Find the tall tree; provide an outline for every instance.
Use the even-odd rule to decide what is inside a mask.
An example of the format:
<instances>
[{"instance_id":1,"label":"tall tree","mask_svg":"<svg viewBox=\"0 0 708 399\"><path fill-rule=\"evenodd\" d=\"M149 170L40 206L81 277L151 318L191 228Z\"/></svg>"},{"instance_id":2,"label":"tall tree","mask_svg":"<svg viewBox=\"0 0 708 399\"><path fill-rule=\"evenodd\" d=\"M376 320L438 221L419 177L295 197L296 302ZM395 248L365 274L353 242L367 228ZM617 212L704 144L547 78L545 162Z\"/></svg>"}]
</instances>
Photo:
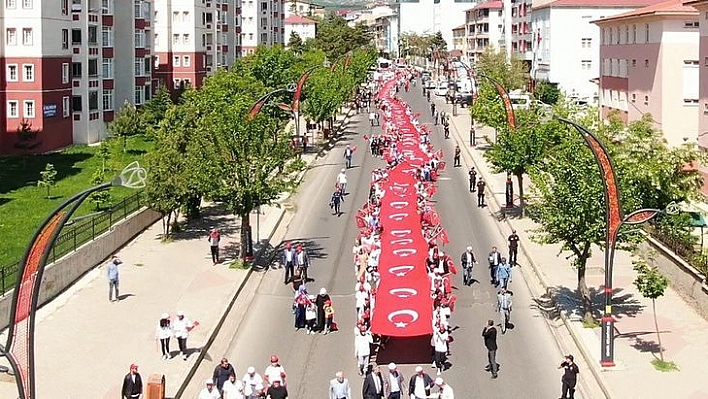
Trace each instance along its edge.
<instances>
[{"instance_id":1,"label":"tall tree","mask_svg":"<svg viewBox=\"0 0 708 399\"><path fill-rule=\"evenodd\" d=\"M664 350L662 345L661 336L656 313L656 300L664 295L665 291L668 286L669 280L659 272L655 266L651 266L644 260L633 261L633 268L637 274L634 284L642 295L642 296L652 300L652 310L657 337L659 354L661 362L664 362ZM653 261L652 255L650 255L650 260Z\"/></svg>"},{"instance_id":2,"label":"tall tree","mask_svg":"<svg viewBox=\"0 0 708 399\"><path fill-rule=\"evenodd\" d=\"M162 85L154 97L144 104L140 111L140 116L147 134L152 135L158 128L160 123L164 118L168 110L173 103L169 91L165 85Z\"/></svg>"},{"instance_id":3,"label":"tall tree","mask_svg":"<svg viewBox=\"0 0 708 399\"><path fill-rule=\"evenodd\" d=\"M314 46L324 51L329 59L333 62L352 50L357 49L363 46L370 46L372 43L373 35L369 28L362 24L358 24L354 27L350 27L345 19L330 11L325 17L318 26Z\"/></svg>"},{"instance_id":4,"label":"tall tree","mask_svg":"<svg viewBox=\"0 0 708 399\"><path fill-rule=\"evenodd\" d=\"M290 36L288 40L287 47L291 50L296 54L301 54L304 50L304 43L302 39L298 33L293 31Z\"/></svg>"},{"instance_id":5,"label":"tall tree","mask_svg":"<svg viewBox=\"0 0 708 399\"><path fill-rule=\"evenodd\" d=\"M113 136L121 140L123 151L127 151L127 137L138 135L145 133L145 126L138 111L133 104L126 100L123 106L116 115L114 120L108 124L108 130Z\"/></svg>"},{"instance_id":6,"label":"tall tree","mask_svg":"<svg viewBox=\"0 0 708 399\"><path fill-rule=\"evenodd\" d=\"M259 82L269 90L279 89L292 82L297 80L296 72L291 68L296 62L296 55L291 51L286 49L281 46L260 46L256 49L255 53L244 58L238 69L244 73L249 73Z\"/></svg>"}]
</instances>

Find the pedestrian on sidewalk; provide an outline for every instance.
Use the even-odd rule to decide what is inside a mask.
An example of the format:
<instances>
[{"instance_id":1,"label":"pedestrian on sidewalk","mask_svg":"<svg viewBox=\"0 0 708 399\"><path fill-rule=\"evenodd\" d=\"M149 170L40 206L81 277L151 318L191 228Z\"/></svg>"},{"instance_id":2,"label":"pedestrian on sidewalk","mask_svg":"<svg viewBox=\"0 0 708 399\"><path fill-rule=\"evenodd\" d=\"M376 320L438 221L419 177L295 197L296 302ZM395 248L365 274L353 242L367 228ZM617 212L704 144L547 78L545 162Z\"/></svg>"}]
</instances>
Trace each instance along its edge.
<instances>
[{"instance_id":1,"label":"pedestrian on sidewalk","mask_svg":"<svg viewBox=\"0 0 708 399\"><path fill-rule=\"evenodd\" d=\"M424 372L422 366L417 366L415 369L415 375L412 376L409 382L409 394L411 399L425 399L430 397L432 387L434 386L434 382L428 374Z\"/></svg>"},{"instance_id":2,"label":"pedestrian on sidewalk","mask_svg":"<svg viewBox=\"0 0 708 399\"><path fill-rule=\"evenodd\" d=\"M355 354L359 369L359 375L364 375L365 368L368 367L371 350L371 346L373 343L373 338L371 334L367 329L365 325L360 325L355 334Z\"/></svg>"},{"instance_id":3,"label":"pedestrian on sidewalk","mask_svg":"<svg viewBox=\"0 0 708 399\"><path fill-rule=\"evenodd\" d=\"M461 150L459 145L456 145L454 152L454 167L461 167Z\"/></svg>"},{"instance_id":4,"label":"pedestrian on sidewalk","mask_svg":"<svg viewBox=\"0 0 708 399\"><path fill-rule=\"evenodd\" d=\"M335 372L335 379L330 380L329 389L329 399L353 399L351 392L351 387L349 381L344 376L342 371Z\"/></svg>"},{"instance_id":5,"label":"pedestrian on sidewalk","mask_svg":"<svg viewBox=\"0 0 708 399\"><path fill-rule=\"evenodd\" d=\"M449 123L444 123L444 137L445 139L449 139L450 133Z\"/></svg>"},{"instance_id":6,"label":"pedestrian on sidewalk","mask_svg":"<svg viewBox=\"0 0 708 399\"><path fill-rule=\"evenodd\" d=\"M281 267L285 268L284 284L288 284L294 275L295 265L295 251L292 247L291 242L286 242L284 248L282 252L280 261ZM297 287L294 288L297 289Z\"/></svg>"},{"instance_id":7,"label":"pedestrian on sidewalk","mask_svg":"<svg viewBox=\"0 0 708 399\"><path fill-rule=\"evenodd\" d=\"M469 177L469 191L471 192L475 192L475 190L477 182L477 171L476 171L474 166L473 165L468 173Z\"/></svg>"},{"instance_id":8,"label":"pedestrian on sidewalk","mask_svg":"<svg viewBox=\"0 0 708 399\"><path fill-rule=\"evenodd\" d=\"M170 347L170 341L173 334L172 325L171 327L170 317L168 313L163 313L158 323L156 337L159 340L162 354L162 359L167 360L171 358Z\"/></svg>"},{"instance_id":9,"label":"pedestrian on sidewalk","mask_svg":"<svg viewBox=\"0 0 708 399\"><path fill-rule=\"evenodd\" d=\"M509 252L509 263L513 266L518 265L517 261L519 237L515 230L516 229L512 230L512 234L508 236Z\"/></svg>"},{"instance_id":10,"label":"pedestrian on sidewalk","mask_svg":"<svg viewBox=\"0 0 708 399\"><path fill-rule=\"evenodd\" d=\"M508 289L508 283L511 282L511 265L507 262L506 258L502 257L501 261L496 269L496 285L504 289Z\"/></svg>"},{"instance_id":11,"label":"pedestrian on sidewalk","mask_svg":"<svg viewBox=\"0 0 708 399\"><path fill-rule=\"evenodd\" d=\"M223 393L223 389L224 385L229 379L231 375L235 375L235 370L233 366L229 363L227 358L222 358L219 365L215 367L212 378L218 390Z\"/></svg>"},{"instance_id":12,"label":"pedestrian on sidewalk","mask_svg":"<svg viewBox=\"0 0 708 399\"><path fill-rule=\"evenodd\" d=\"M496 286L498 284L496 279L497 277L497 267L501 262L502 256L498 251L496 246L493 246L491 251L488 256L488 258L490 273L491 283Z\"/></svg>"},{"instance_id":13,"label":"pedestrian on sidewalk","mask_svg":"<svg viewBox=\"0 0 708 399\"><path fill-rule=\"evenodd\" d=\"M219 250L220 234L216 228L212 228L208 236L208 240L210 244L211 255L214 266L219 263Z\"/></svg>"},{"instance_id":14,"label":"pedestrian on sidewalk","mask_svg":"<svg viewBox=\"0 0 708 399\"><path fill-rule=\"evenodd\" d=\"M492 378L496 379L498 375L498 365L496 362L496 352L498 348L497 343L497 331L494 325L494 321L490 319L487 323L483 330L482 335L484 339L484 343L488 353L488 364L484 370L489 371L492 373Z\"/></svg>"},{"instance_id":15,"label":"pedestrian on sidewalk","mask_svg":"<svg viewBox=\"0 0 708 399\"><path fill-rule=\"evenodd\" d=\"M498 303L498 307L497 309L500 314L501 323L500 325L502 334L505 334L510 321L510 314L512 310L512 304L511 293L504 288L502 288L497 296Z\"/></svg>"},{"instance_id":16,"label":"pedestrian on sidewalk","mask_svg":"<svg viewBox=\"0 0 708 399\"><path fill-rule=\"evenodd\" d=\"M471 246L468 246L461 256L461 263L463 270L463 282L465 286L469 286L473 283L472 272L473 266L477 263Z\"/></svg>"},{"instance_id":17,"label":"pedestrian on sidewalk","mask_svg":"<svg viewBox=\"0 0 708 399\"><path fill-rule=\"evenodd\" d=\"M344 152L345 164L347 169L351 168L352 166L352 160L354 149L349 145L347 145Z\"/></svg>"},{"instance_id":18,"label":"pedestrian on sidewalk","mask_svg":"<svg viewBox=\"0 0 708 399\"><path fill-rule=\"evenodd\" d=\"M564 373L562 377L562 394L561 399L574 399L575 388L577 381L577 374L579 374L579 370L578 366L574 363L574 359L573 355L568 354L563 360L558 368L564 368Z\"/></svg>"},{"instance_id":19,"label":"pedestrian on sidewalk","mask_svg":"<svg viewBox=\"0 0 708 399\"><path fill-rule=\"evenodd\" d=\"M477 189L478 207L484 207L485 205L485 191L486 183L482 180L480 179L477 183Z\"/></svg>"},{"instance_id":20,"label":"pedestrian on sidewalk","mask_svg":"<svg viewBox=\"0 0 708 399\"><path fill-rule=\"evenodd\" d=\"M438 386L439 390L437 398L440 399L454 399L454 392L451 386L445 382L441 377L437 377L435 381L435 385Z\"/></svg>"},{"instance_id":21,"label":"pedestrian on sidewalk","mask_svg":"<svg viewBox=\"0 0 708 399\"><path fill-rule=\"evenodd\" d=\"M183 311L178 311L175 318L172 323L174 334L178 341L181 357L186 361L188 356L187 353L187 340L190 332L198 323L192 323L185 315Z\"/></svg>"},{"instance_id":22,"label":"pedestrian on sidewalk","mask_svg":"<svg viewBox=\"0 0 708 399\"><path fill-rule=\"evenodd\" d=\"M143 383L140 375L138 372L138 364L131 364L129 373L124 377L122 386L121 393L123 399L136 399L140 398L143 392Z\"/></svg>"},{"instance_id":23,"label":"pedestrian on sidewalk","mask_svg":"<svg viewBox=\"0 0 708 399\"><path fill-rule=\"evenodd\" d=\"M341 204L344 200L344 198L341 191L335 189L331 197L331 199L329 205L333 212L332 214L337 216L337 217L341 216L342 212L341 211Z\"/></svg>"},{"instance_id":24,"label":"pedestrian on sidewalk","mask_svg":"<svg viewBox=\"0 0 708 399\"><path fill-rule=\"evenodd\" d=\"M120 301L119 294L119 273L118 266L123 263L117 256L113 256L107 264L107 275L109 283L109 302ZM115 291L115 301L113 298L113 294Z\"/></svg>"},{"instance_id":25,"label":"pedestrian on sidewalk","mask_svg":"<svg viewBox=\"0 0 708 399\"><path fill-rule=\"evenodd\" d=\"M295 256L296 264L298 269L301 270L303 281L306 282L308 281L308 270L310 265L310 261L309 256L307 252L304 248L302 244L298 244Z\"/></svg>"}]
</instances>

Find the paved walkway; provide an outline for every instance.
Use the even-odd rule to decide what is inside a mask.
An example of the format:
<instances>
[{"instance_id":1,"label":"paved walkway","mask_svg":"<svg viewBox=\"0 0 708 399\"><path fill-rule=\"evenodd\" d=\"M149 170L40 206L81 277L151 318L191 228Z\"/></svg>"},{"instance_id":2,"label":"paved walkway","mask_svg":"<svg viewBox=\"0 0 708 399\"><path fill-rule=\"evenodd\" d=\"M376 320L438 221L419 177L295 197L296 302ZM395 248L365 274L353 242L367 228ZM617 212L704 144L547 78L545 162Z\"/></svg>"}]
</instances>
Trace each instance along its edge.
<instances>
[{"instance_id":1,"label":"paved walkway","mask_svg":"<svg viewBox=\"0 0 708 399\"><path fill-rule=\"evenodd\" d=\"M216 206L210 206L203 210L201 219L190 224L170 242L161 243L162 225L160 220L144 231L116 254L124 262L120 267L120 301L109 302L105 265L95 268L55 299L38 311L36 326L37 397L58 399L99 398L119 398L122 380L131 363L136 363L146 385L150 374L165 374L167 397L172 397L196 367L201 349L211 341L220 321L248 276L248 270L229 268L239 245L239 221ZM162 361L159 345L155 338L156 327L161 314L168 311L172 317L181 309L189 319L200 322L188 338L189 358L185 361L178 357ZM251 220L254 237L259 236L261 245L265 245L287 211L285 207L263 206L260 215L253 214ZM212 265L207 235L211 226L218 227L222 235L222 264ZM0 398L16 398L18 393L14 380L4 375L0 380ZM313 148L301 157L309 165L318 157L320 148ZM338 116L336 124L341 125L350 113L348 108L345 114ZM177 342L173 338L170 348L173 354L178 354ZM5 343L6 331L0 338ZM279 202L287 200L285 195Z\"/></svg>"},{"instance_id":2,"label":"paved walkway","mask_svg":"<svg viewBox=\"0 0 708 399\"><path fill-rule=\"evenodd\" d=\"M489 211L506 222L500 225L506 236L516 229L521 241L520 259L528 258L529 264L520 264L525 272L535 273L545 287L557 291L564 322L579 345L588 363L594 366L593 374L581 369L581 378L591 378L596 375L603 390L614 398L708 398L708 387L701 382L705 376L704 357L708 350L708 323L670 287L657 302L658 321L661 330L665 358L676 363L681 371L663 373L655 370L650 362L654 359L657 343L650 301L643 298L633 285L635 274L632 269L631 254L625 251L617 251L614 270L616 327L620 334L615 340L615 356L617 367L603 371L599 365L600 345L600 328L585 329L580 321L580 304L576 301L577 274L566 258L570 253L561 250L560 245L540 245L530 240L530 232L538 226L528 218L503 217L500 210L505 201L505 174L493 174L484 157L486 139L494 140L495 131L487 127L476 129L478 146L472 148L469 142L470 118L467 108L458 109L458 116L451 117L451 138L457 141L463 149L463 167L475 166L480 176L487 182ZM588 286L593 293L602 293L604 278L603 251L595 247L586 272ZM434 102L452 116L451 106L438 97ZM598 294L595 299L599 309L604 297ZM514 189L518 190L514 177ZM525 187L530 186L527 179Z\"/></svg>"}]
</instances>

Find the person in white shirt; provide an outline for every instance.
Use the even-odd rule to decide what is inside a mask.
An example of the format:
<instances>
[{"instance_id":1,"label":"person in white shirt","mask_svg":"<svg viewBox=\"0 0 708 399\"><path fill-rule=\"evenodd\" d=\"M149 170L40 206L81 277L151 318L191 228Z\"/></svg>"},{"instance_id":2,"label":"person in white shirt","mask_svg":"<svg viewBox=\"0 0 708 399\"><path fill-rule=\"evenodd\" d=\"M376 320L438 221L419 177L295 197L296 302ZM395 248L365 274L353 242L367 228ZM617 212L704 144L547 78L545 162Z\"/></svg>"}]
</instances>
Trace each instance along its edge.
<instances>
[{"instance_id":1,"label":"person in white shirt","mask_svg":"<svg viewBox=\"0 0 708 399\"><path fill-rule=\"evenodd\" d=\"M172 323L172 327L175 337L177 338L180 351L180 354L186 362L187 359L187 340L189 333L193 328L194 324L185 316L183 311L178 311L175 318Z\"/></svg>"},{"instance_id":2,"label":"person in white shirt","mask_svg":"<svg viewBox=\"0 0 708 399\"><path fill-rule=\"evenodd\" d=\"M244 399L243 390L243 385L242 381L238 380L235 373L231 373L228 379L224 384L222 391L223 399Z\"/></svg>"},{"instance_id":3,"label":"person in white shirt","mask_svg":"<svg viewBox=\"0 0 708 399\"><path fill-rule=\"evenodd\" d=\"M346 169L341 169L341 170L337 177L336 182L338 186L341 190L342 194L346 194L347 178L346 173Z\"/></svg>"},{"instance_id":4,"label":"person in white shirt","mask_svg":"<svg viewBox=\"0 0 708 399\"><path fill-rule=\"evenodd\" d=\"M441 325L435 332L433 336L433 343L435 354L435 365L437 369L437 375L440 375L444 371L446 359L446 355L448 350L448 333L447 328Z\"/></svg>"},{"instance_id":5,"label":"person in white shirt","mask_svg":"<svg viewBox=\"0 0 708 399\"><path fill-rule=\"evenodd\" d=\"M454 399L454 392L451 386L444 382L444 381L441 377L437 377L435 381L435 385L438 386L439 390L438 394L435 398L444 399Z\"/></svg>"},{"instance_id":6,"label":"person in white shirt","mask_svg":"<svg viewBox=\"0 0 708 399\"><path fill-rule=\"evenodd\" d=\"M280 381L282 385L286 385L285 378L286 380L286 375L284 367L278 363L279 359L277 355L273 354L270 358L271 365L267 366L264 372L264 379L267 387L277 380Z\"/></svg>"},{"instance_id":7,"label":"person in white shirt","mask_svg":"<svg viewBox=\"0 0 708 399\"><path fill-rule=\"evenodd\" d=\"M351 392L351 387L349 382L343 375L343 371L338 371L335 375L335 379L330 380L329 393L329 399L353 399Z\"/></svg>"},{"instance_id":8,"label":"person in white shirt","mask_svg":"<svg viewBox=\"0 0 708 399\"><path fill-rule=\"evenodd\" d=\"M211 378L206 380L206 387L199 393L198 399L220 399L221 395L217 388L214 386L214 382Z\"/></svg>"},{"instance_id":9,"label":"person in white shirt","mask_svg":"<svg viewBox=\"0 0 708 399\"><path fill-rule=\"evenodd\" d=\"M169 359L171 356L169 347L171 338L173 336L172 325L171 327L170 317L168 313L163 313L158 323L156 334L156 338L160 341L163 361Z\"/></svg>"},{"instance_id":10,"label":"person in white shirt","mask_svg":"<svg viewBox=\"0 0 708 399\"><path fill-rule=\"evenodd\" d=\"M416 374L412 376L409 385L409 394L411 399L423 399L430 398L430 392L434 385L432 378L428 374L424 372L422 366L418 366L414 369Z\"/></svg>"},{"instance_id":11,"label":"person in white shirt","mask_svg":"<svg viewBox=\"0 0 708 399\"><path fill-rule=\"evenodd\" d=\"M367 331L366 327L362 325L358 329L355 333L355 355L357 359L359 368L359 374L362 375L369 362L370 353L371 349L371 344L373 344L373 339L371 333Z\"/></svg>"},{"instance_id":12,"label":"person in white shirt","mask_svg":"<svg viewBox=\"0 0 708 399\"><path fill-rule=\"evenodd\" d=\"M248 398L252 396L256 396L260 392L264 390L263 380L261 376L257 372L256 374L255 368L251 366L252 367L248 367L247 372L242 378L244 391L245 396Z\"/></svg>"}]
</instances>

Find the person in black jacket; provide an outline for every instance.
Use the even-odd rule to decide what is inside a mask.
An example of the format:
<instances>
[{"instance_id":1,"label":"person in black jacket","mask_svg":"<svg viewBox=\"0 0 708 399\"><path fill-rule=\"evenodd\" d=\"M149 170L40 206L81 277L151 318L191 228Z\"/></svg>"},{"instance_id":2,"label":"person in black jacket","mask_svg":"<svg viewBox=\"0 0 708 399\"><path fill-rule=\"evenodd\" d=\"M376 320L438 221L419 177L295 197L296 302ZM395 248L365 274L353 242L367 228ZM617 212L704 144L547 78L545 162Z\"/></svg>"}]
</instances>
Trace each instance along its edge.
<instances>
[{"instance_id":1,"label":"person in black jacket","mask_svg":"<svg viewBox=\"0 0 708 399\"><path fill-rule=\"evenodd\" d=\"M222 392L223 386L226 381L228 381L231 374L235 374L235 370L233 366L228 362L227 358L222 358L220 364L216 366L213 375L213 379L219 392Z\"/></svg>"},{"instance_id":2,"label":"person in black jacket","mask_svg":"<svg viewBox=\"0 0 708 399\"><path fill-rule=\"evenodd\" d=\"M434 381L432 379L428 374L424 372L421 366L417 366L415 370L416 374L411 377L409 384L409 394L411 399L424 399L430 397L431 389L434 385Z\"/></svg>"},{"instance_id":3,"label":"person in black jacket","mask_svg":"<svg viewBox=\"0 0 708 399\"><path fill-rule=\"evenodd\" d=\"M121 393L123 399L137 399L142 395L143 391L143 385L141 377L138 371L138 365L134 364L131 364L130 371L124 378L122 386Z\"/></svg>"},{"instance_id":4,"label":"person in black jacket","mask_svg":"<svg viewBox=\"0 0 708 399\"><path fill-rule=\"evenodd\" d=\"M473 280L472 277L472 270L474 266L477 262L473 252L472 251L472 246L467 246L466 251L461 254L460 260L463 270L463 283L467 286L472 285Z\"/></svg>"},{"instance_id":5,"label":"person in black jacket","mask_svg":"<svg viewBox=\"0 0 708 399\"><path fill-rule=\"evenodd\" d=\"M482 334L484 341L486 347L488 352L488 364L486 369L492 373L492 378L496 379L498 375L498 365L495 360L496 356L496 352L498 348L496 339L497 337L497 332L493 320L488 320L487 324L484 328Z\"/></svg>"},{"instance_id":6,"label":"person in black jacket","mask_svg":"<svg viewBox=\"0 0 708 399\"><path fill-rule=\"evenodd\" d=\"M563 361L558 368L564 368L564 373L562 377L562 399L574 399L575 388L577 381L577 375L579 372L578 366L574 363L574 359L572 355L566 355Z\"/></svg>"},{"instance_id":7,"label":"person in black jacket","mask_svg":"<svg viewBox=\"0 0 708 399\"><path fill-rule=\"evenodd\" d=\"M363 399L383 399L383 378L382 378L379 366L369 365L366 372L363 384L362 391L362 395Z\"/></svg>"}]
</instances>

